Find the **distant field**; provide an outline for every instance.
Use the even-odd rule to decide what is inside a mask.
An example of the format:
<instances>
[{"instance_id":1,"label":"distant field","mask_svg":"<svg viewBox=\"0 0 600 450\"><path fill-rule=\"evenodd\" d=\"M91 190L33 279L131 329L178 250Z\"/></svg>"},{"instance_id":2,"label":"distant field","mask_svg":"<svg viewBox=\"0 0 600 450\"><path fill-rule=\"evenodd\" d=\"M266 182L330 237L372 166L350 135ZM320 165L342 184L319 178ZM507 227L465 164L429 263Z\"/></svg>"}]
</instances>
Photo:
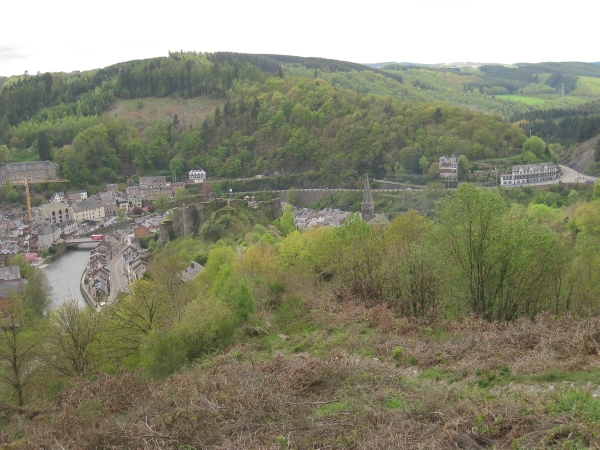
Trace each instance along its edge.
<instances>
[{"instance_id":1,"label":"distant field","mask_svg":"<svg viewBox=\"0 0 600 450\"><path fill-rule=\"evenodd\" d=\"M570 95L582 96L589 97L600 98L600 78L584 77L579 77L576 85L576 89L571 92L570 91Z\"/></svg>"},{"instance_id":2,"label":"distant field","mask_svg":"<svg viewBox=\"0 0 600 450\"><path fill-rule=\"evenodd\" d=\"M223 100L206 97L199 97L186 99L168 98L148 98L128 100L118 100L113 108L104 114L111 115L118 114L124 117L125 121L136 128L143 134L148 125L158 119L165 119L172 122L176 114L181 126L186 128L190 125L194 126L200 126L207 114L212 113L217 106L224 104Z\"/></svg>"},{"instance_id":3,"label":"distant field","mask_svg":"<svg viewBox=\"0 0 600 450\"><path fill-rule=\"evenodd\" d=\"M496 99L507 100L507 101L523 103L529 105L541 105L545 104L549 100L541 98L531 97L516 95L496 95L495 97Z\"/></svg>"}]
</instances>

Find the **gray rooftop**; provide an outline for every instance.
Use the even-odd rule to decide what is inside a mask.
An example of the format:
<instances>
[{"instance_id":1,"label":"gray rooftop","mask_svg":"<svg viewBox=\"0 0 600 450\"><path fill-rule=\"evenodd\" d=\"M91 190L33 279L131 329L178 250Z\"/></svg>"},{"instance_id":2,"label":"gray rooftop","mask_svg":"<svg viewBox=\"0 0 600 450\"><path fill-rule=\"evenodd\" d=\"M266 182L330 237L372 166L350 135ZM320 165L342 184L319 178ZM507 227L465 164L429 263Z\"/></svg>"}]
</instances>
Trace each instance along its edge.
<instances>
[{"instance_id":1,"label":"gray rooftop","mask_svg":"<svg viewBox=\"0 0 600 450\"><path fill-rule=\"evenodd\" d=\"M20 273L20 267L17 265L13 266L10 266L0 267L0 280L18 280L21 278Z\"/></svg>"},{"instance_id":2,"label":"gray rooftop","mask_svg":"<svg viewBox=\"0 0 600 450\"><path fill-rule=\"evenodd\" d=\"M88 199L77 203L72 204L72 209L77 212L92 209L98 208L103 206L101 202L97 200L92 199Z\"/></svg>"},{"instance_id":3,"label":"gray rooftop","mask_svg":"<svg viewBox=\"0 0 600 450\"><path fill-rule=\"evenodd\" d=\"M59 166L49 161L36 161L34 162L13 163L9 164L2 164L2 167L6 170L11 173L16 172L36 170L55 169Z\"/></svg>"}]
</instances>

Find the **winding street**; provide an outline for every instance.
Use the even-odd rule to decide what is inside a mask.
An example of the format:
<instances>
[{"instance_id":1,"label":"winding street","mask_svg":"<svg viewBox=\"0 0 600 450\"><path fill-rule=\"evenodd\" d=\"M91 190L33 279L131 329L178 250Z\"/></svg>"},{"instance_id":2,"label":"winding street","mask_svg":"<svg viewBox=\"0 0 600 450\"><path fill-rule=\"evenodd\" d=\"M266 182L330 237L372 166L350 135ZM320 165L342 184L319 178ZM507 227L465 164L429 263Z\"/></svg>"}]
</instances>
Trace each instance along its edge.
<instances>
[{"instance_id":1,"label":"winding street","mask_svg":"<svg viewBox=\"0 0 600 450\"><path fill-rule=\"evenodd\" d=\"M584 183L589 180L590 181L596 182L598 178L590 175L582 174L578 172L573 169L563 165L560 165L563 174L560 180L564 183ZM544 184L543 182L539 184Z\"/></svg>"}]
</instances>

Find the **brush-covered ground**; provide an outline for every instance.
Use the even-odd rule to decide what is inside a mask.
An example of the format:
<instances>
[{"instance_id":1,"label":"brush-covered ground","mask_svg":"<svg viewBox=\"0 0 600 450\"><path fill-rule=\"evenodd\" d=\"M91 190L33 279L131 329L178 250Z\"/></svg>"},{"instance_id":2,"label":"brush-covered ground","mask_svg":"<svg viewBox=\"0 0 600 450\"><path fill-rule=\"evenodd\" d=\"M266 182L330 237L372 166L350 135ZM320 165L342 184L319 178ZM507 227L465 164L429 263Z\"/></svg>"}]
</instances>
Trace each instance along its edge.
<instances>
[{"instance_id":1,"label":"brush-covered ground","mask_svg":"<svg viewBox=\"0 0 600 450\"><path fill-rule=\"evenodd\" d=\"M343 296L317 285L297 285L298 295L289 296L276 309L260 308L232 346L188 366L164 380L153 380L143 373L124 371L91 379L79 379L48 401L19 408L2 405L1 448L48 449L337 449L347 448L364 449L471 449L598 448L600 444L600 369L600 320L579 320L541 315L535 320L523 319L513 323L492 324L468 316L457 322L397 318L389 309L340 300Z\"/></svg>"}]
</instances>

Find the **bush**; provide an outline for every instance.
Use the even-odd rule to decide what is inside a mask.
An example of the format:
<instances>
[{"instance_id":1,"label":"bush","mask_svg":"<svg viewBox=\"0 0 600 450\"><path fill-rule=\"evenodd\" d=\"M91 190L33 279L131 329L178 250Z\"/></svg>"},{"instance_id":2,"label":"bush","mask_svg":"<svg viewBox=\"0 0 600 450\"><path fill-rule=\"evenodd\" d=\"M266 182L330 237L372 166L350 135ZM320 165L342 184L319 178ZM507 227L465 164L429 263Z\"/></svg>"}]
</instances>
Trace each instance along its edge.
<instances>
[{"instance_id":1,"label":"bush","mask_svg":"<svg viewBox=\"0 0 600 450\"><path fill-rule=\"evenodd\" d=\"M142 349L144 364L150 374L156 378L165 378L179 370L186 361L187 349L182 339L178 336L174 334L163 335L158 333L151 333Z\"/></svg>"},{"instance_id":2,"label":"bush","mask_svg":"<svg viewBox=\"0 0 600 450\"><path fill-rule=\"evenodd\" d=\"M140 237L140 246L145 249L149 249L151 243L158 241L159 233L154 233L153 235Z\"/></svg>"},{"instance_id":3,"label":"bush","mask_svg":"<svg viewBox=\"0 0 600 450\"><path fill-rule=\"evenodd\" d=\"M297 320L299 314L302 310L302 300L300 296L296 295L290 297L281 304L277 309L274 319L276 323L283 324L290 324Z\"/></svg>"}]
</instances>

